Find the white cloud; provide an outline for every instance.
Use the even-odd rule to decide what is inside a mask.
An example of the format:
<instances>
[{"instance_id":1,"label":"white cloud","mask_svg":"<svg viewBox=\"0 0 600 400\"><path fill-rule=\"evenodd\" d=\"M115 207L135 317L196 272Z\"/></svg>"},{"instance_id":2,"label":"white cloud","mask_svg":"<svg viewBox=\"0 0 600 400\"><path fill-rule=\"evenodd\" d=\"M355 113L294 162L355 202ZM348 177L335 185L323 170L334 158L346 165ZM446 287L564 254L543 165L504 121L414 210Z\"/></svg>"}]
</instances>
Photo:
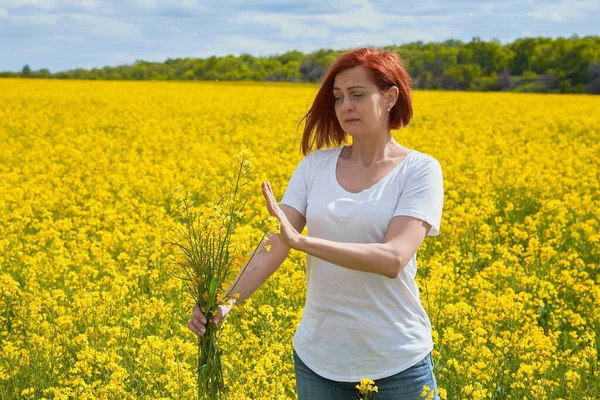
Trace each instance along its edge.
<instances>
[{"instance_id":1,"label":"white cloud","mask_svg":"<svg viewBox=\"0 0 600 400\"><path fill-rule=\"evenodd\" d=\"M135 4L139 7L145 9L153 10L161 8L162 9L185 9L192 10L201 8L201 3L195 0L135 0ZM218 7L223 4L216 3L210 6L210 8Z\"/></svg>"},{"instance_id":2,"label":"white cloud","mask_svg":"<svg viewBox=\"0 0 600 400\"><path fill-rule=\"evenodd\" d=\"M447 39L469 40L474 36L499 39L506 42L525 36L554 36L566 33L589 34L598 33L594 21L599 19L600 0L473 0L423 0L417 3L405 0L221 0L214 2L198 0L0 0L0 70L19 70L26 62L56 71L83 66L119 65L140 59L163 61L169 58L202 57L247 54L262 56L278 54L294 49L307 53L322 48L344 49L368 45L380 46L419 41L441 41Z\"/></svg>"},{"instance_id":3,"label":"white cloud","mask_svg":"<svg viewBox=\"0 0 600 400\"><path fill-rule=\"evenodd\" d=\"M242 53L247 53L255 56L268 55L285 52L291 49L289 45L282 41L264 40L241 35L217 35L211 39L210 43L175 43L171 46L167 43L167 47L174 47L176 44L180 49L156 51L116 52L112 52L104 55L105 60L101 65L117 65L132 64L138 59L146 61L163 62L170 58L206 58L213 56L222 57L228 55L238 56ZM162 50L166 46L161 46Z\"/></svg>"},{"instance_id":4,"label":"white cloud","mask_svg":"<svg viewBox=\"0 0 600 400\"><path fill-rule=\"evenodd\" d=\"M93 10L97 8L98 4L96 0L81 0L80 1L76 1L72 2L77 6L84 9Z\"/></svg>"},{"instance_id":5,"label":"white cloud","mask_svg":"<svg viewBox=\"0 0 600 400\"><path fill-rule=\"evenodd\" d=\"M321 21L332 27L353 28L357 28L368 29L374 31L382 31L403 24L407 26L415 26L425 23L442 23L453 19L455 16L450 13L443 15L412 15L408 12L404 13L386 13L383 8L379 11L367 0L362 0L357 2L361 8L345 12L334 14L324 14L311 16L310 19ZM466 16L462 12L460 16Z\"/></svg>"},{"instance_id":6,"label":"white cloud","mask_svg":"<svg viewBox=\"0 0 600 400\"><path fill-rule=\"evenodd\" d=\"M596 0L579 0L575 1L563 0L556 3L534 4L534 9L526 14L537 19L554 21L559 22L575 19L584 18L589 11L600 11L600 1Z\"/></svg>"},{"instance_id":7,"label":"white cloud","mask_svg":"<svg viewBox=\"0 0 600 400\"><path fill-rule=\"evenodd\" d=\"M402 28L392 28L383 32L360 32L348 34L346 33L332 36L332 48L352 48L369 45L370 46L383 46L418 41L439 41L458 36L458 31L454 29L442 26L428 28L416 28L412 27Z\"/></svg>"},{"instance_id":8,"label":"white cloud","mask_svg":"<svg viewBox=\"0 0 600 400\"><path fill-rule=\"evenodd\" d=\"M210 45L207 47L203 46L203 51L213 54L218 54L222 55L229 54L239 55L241 53L246 53L258 55L265 55L274 54L280 52L284 52L290 49L290 45L282 41L259 39L261 38L253 38L249 36L237 35L219 35L216 39L214 44ZM223 50L228 48L230 51Z\"/></svg>"},{"instance_id":9,"label":"white cloud","mask_svg":"<svg viewBox=\"0 0 600 400\"><path fill-rule=\"evenodd\" d=\"M64 42L71 42L75 43L80 42L84 42L85 38L81 35L72 35L60 34L56 34L49 37L50 40L56 40Z\"/></svg>"},{"instance_id":10,"label":"white cloud","mask_svg":"<svg viewBox=\"0 0 600 400\"><path fill-rule=\"evenodd\" d=\"M52 0L0 0L0 6L10 9L17 8L25 6L30 6L38 8L45 10L51 10L55 9L55 5L56 1Z\"/></svg>"},{"instance_id":11,"label":"white cloud","mask_svg":"<svg viewBox=\"0 0 600 400\"><path fill-rule=\"evenodd\" d=\"M331 33L330 33L329 29L322 27L310 27L300 23L291 22L283 25L282 30L282 36L284 39L305 38L325 38L329 37Z\"/></svg>"},{"instance_id":12,"label":"white cloud","mask_svg":"<svg viewBox=\"0 0 600 400\"><path fill-rule=\"evenodd\" d=\"M493 12L496 7L496 5L495 4L485 3L483 4L482 5L482 11L483 15L488 15L486 16L492 15Z\"/></svg>"},{"instance_id":13,"label":"white cloud","mask_svg":"<svg viewBox=\"0 0 600 400\"><path fill-rule=\"evenodd\" d=\"M376 12L371 4L367 1L363 1L359 9L342 13L318 15L313 16L314 19L321 21L331 26L335 26L347 28L355 28L378 29L386 26L391 20L391 16ZM397 18L402 19L402 17L394 17Z\"/></svg>"},{"instance_id":14,"label":"white cloud","mask_svg":"<svg viewBox=\"0 0 600 400\"><path fill-rule=\"evenodd\" d=\"M232 23L256 23L275 27L281 29L281 35L283 39L306 38L325 38L330 35L330 31L327 27L317 26L311 26L306 19L295 17L289 14L268 14L248 13L233 19Z\"/></svg>"},{"instance_id":15,"label":"white cloud","mask_svg":"<svg viewBox=\"0 0 600 400\"><path fill-rule=\"evenodd\" d=\"M158 5L159 1L157 0L136 0L136 4L140 7L150 9L155 9Z\"/></svg>"},{"instance_id":16,"label":"white cloud","mask_svg":"<svg viewBox=\"0 0 600 400\"><path fill-rule=\"evenodd\" d=\"M140 29L135 25L115 18L98 16L78 13L72 13L67 17L76 24L76 29L80 34L104 37L109 37L121 39L142 39L142 35Z\"/></svg>"},{"instance_id":17,"label":"white cloud","mask_svg":"<svg viewBox=\"0 0 600 400\"><path fill-rule=\"evenodd\" d=\"M36 26L47 25L56 25L59 20L60 20L60 16L55 14L36 14L32 15L11 15L9 18L11 23L17 26L28 26L32 25Z\"/></svg>"},{"instance_id":18,"label":"white cloud","mask_svg":"<svg viewBox=\"0 0 600 400\"><path fill-rule=\"evenodd\" d=\"M159 52L155 53L139 52L114 52L106 55L105 56L106 59L103 65L118 65L133 64L136 60L140 59L145 61L156 62L162 62L169 58L175 58L179 57L174 53L170 52Z\"/></svg>"},{"instance_id":19,"label":"white cloud","mask_svg":"<svg viewBox=\"0 0 600 400\"><path fill-rule=\"evenodd\" d=\"M426 38L439 39L439 35L444 29L439 24L453 19L453 15L425 16L395 15L377 11L368 0L354 0L353 3L360 7L336 14L318 13L307 15L298 15L290 13L260 13L240 14L231 22L238 23L258 23L279 28L284 39L307 38L313 38L328 39L336 36L335 31L339 28L350 29L355 31L349 34L343 33L336 35L342 37L349 36L369 38L377 38L376 42L384 44L393 44L392 37L397 37L397 32L401 32L403 36L419 37L421 41ZM419 24L438 23L438 25L421 31ZM457 33L454 29L452 31L443 33ZM373 32L372 36L366 32Z\"/></svg>"},{"instance_id":20,"label":"white cloud","mask_svg":"<svg viewBox=\"0 0 600 400\"><path fill-rule=\"evenodd\" d=\"M17 9L21 7L27 7L25 6L33 7L48 11L51 11L66 7L72 7L90 10L94 10L98 8L98 4L97 0L0 0L0 6L9 9Z\"/></svg>"}]
</instances>

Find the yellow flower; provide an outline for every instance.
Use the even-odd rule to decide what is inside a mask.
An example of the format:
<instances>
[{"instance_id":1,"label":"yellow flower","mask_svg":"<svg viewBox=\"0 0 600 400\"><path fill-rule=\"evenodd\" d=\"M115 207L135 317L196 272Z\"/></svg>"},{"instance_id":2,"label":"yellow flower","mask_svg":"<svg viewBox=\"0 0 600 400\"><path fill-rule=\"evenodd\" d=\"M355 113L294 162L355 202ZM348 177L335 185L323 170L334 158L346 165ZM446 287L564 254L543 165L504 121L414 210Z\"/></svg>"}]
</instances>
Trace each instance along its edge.
<instances>
[{"instance_id":1,"label":"yellow flower","mask_svg":"<svg viewBox=\"0 0 600 400\"><path fill-rule=\"evenodd\" d=\"M279 221L276 217L272 216L268 216L267 218L266 225L267 227L271 232L279 234L280 232L280 225Z\"/></svg>"},{"instance_id":2,"label":"yellow flower","mask_svg":"<svg viewBox=\"0 0 600 400\"><path fill-rule=\"evenodd\" d=\"M236 159L240 161L245 160L246 160L253 157L254 155L252 152L247 149L243 149L238 153L235 155Z\"/></svg>"},{"instance_id":3,"label":"yellow flower","mask_svg":"<svg viewBox=\"0 0 600 400\"><path fill-rule=\"evenodd\" d=\"M447 390L443 388L438 388L439 390L439 395L441 399L442 400L447 400Z\"/></svg>"},{"instance_id":4,"label":"yellow flower","mask_svg":"<svg viewBox=\"0 0 600 400\"><path fill-rule=\"evenodd\" d=\"M235 157L242 165L242 171L241 175L246 176L250 170L252 166L252 163L249 158L253 157L254 155L253 153L246 149L242 149Z\"/></svg>"},{"instance_id":5,"label":"yellow flower","mask_svg":"<svg viewBox=\"0 0 600 400\"><path fill-rule=\"evenodd\" d=\"M368 393L373 392L378 392L378 387L374 385L374 381L368 378L362 378L360 382L356 387L362 395L368 395Z\"/></svg>"},{"instance_id":6,"label":"yellow flower","mask_svg":"<svg viewBox=\"0 0 600 400\"><path fill-rule=\"evenodd\" d=\"M130 83L5 79L0 84L0 111L0 138L21 131L0 149L0 158L7 164L6 179L0 179L0 356L0 386L14 383L14 397L26 398L126 398L128 363L135 362L141 398L193 398L197 381L196 367L177 362L196 355L198 349L183 318L176 330L167 315L191 314L181 308L183 283L175 276L195 277L172 270L178 248L158 248L158 238L185 235L188 217L195 228L217 236L233 211L216 199L237 172L253 163L262 173L257 181L270 178L274 186L284 188L301 158L294 150L292 134L264 126L295 126L297 114L286 111L302 109L315 87L269 83L193 83L205 96L184 82L147 82L129 91ZM427 122L414 124L408 145L430 154L442 164L446 187L440 237L427 237L419 253L424 273L416 277L434 329L435 359L447 361L438 378L440 399L492 399L496 376L504 376L503 390L518 392L518 398L556 398L558 392L572 391L570 397L585 400L598 397L596 392L585 393L598 352L595 327L599 324L597 271L599 219L597 148L600 96L415 91L414 103ZM224 377L234 400L293 398L295 383L288 342L302 316L305 276L303 253L294 251L259 293L234 306L237 316L222 326ZM257 182L244 188L249 200L236 217L246 217L231 233L230 273L215 296L219 301L263 233L264 198ZM55 376L60 388L31 389L27 377L36 375L32 358L52 359L56 354L75 355L68 368L49 367L40 371L40 382ZM232 114L220 96L254 106L248 114ZM23 317L39 316L39 326L23 337ZM217 117L202 126L201 142L194 133L198 114ZM528 355L524 364L503 362L521 355ZM452 152L448 142L473 144ZM216 259L197 255L198 263L214 263ZM197 294L207 305L208 290ZM451 390L446 382L465 382ZM279 231L275 218L270 218L275 225L269 235ZM256 156L242 148L261 149ZM463 165L473 166L465 175Z\"/></svg>"}]
</instances>

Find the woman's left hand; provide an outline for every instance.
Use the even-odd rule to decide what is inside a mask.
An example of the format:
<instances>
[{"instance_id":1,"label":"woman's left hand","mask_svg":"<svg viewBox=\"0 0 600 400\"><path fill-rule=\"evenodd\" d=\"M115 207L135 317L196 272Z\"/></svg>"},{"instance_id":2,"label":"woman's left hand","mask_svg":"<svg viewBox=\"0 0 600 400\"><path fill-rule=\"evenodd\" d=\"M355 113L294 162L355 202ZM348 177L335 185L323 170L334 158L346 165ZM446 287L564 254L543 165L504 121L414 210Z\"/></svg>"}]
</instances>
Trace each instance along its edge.
<instances>
[{"instance_id":1,"label":"woman's left hand","mask_svg":"<svg viewBox=\"0 0 600 400\"><path fill-rule=\"evenodd\" d=\"M280 226L280 230L279 237L284 244L291 248L295 248L302 235L292 226L284 212L280 208L273 194L270 182L262 182L262 191L265 198L269 214L278 219Z\"/></svg>"}]
</instances>

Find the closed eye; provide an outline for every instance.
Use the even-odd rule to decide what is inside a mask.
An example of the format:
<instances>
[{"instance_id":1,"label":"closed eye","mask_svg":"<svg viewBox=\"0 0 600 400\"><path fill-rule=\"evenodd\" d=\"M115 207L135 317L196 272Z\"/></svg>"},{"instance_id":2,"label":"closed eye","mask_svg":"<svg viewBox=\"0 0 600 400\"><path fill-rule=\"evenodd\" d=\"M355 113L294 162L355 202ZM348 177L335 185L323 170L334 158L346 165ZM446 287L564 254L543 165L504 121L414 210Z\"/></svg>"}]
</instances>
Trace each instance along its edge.
<instances>
[{"instance_id":1,"label":"closed eye","mask_svg":"<svg viewBox=\"0 0 600 400\"><path fill-rule=\"evenodd\" d=\"M353 97L358 98L363 97L363 95L361 94L354 94ZM342 97L334 97L336 102L337 101L338 101L342 99Z\"/></svg>"}]
</instances>

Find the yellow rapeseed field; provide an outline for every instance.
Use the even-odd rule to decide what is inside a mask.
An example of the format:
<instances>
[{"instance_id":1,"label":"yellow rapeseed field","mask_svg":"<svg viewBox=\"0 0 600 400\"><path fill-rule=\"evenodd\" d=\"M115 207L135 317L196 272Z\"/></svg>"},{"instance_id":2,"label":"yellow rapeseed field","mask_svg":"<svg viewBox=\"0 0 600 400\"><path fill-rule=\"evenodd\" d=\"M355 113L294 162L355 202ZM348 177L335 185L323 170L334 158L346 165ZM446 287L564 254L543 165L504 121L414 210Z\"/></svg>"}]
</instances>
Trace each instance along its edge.
<instances>
[{"instance_id":1,"label":"yellow rapeseed field","mask_svg":"<svg viewBox=\"0 0 600 400\"><path fill-rule=\"evenodd\" d=\"M175 212L174 189L180 184L201 203L218 199L238 152L245 148L253 153L253 183L242 188L248 200L245 223L235 231L239 266L263 234L257 225L269 215L260 188L261 180L269 180L279 201L289 178L300 159L298 122L312 102L318 86L309 84L75 81L0 79L0 399L192 399L195 392L194 368L197 340L186 326L192 305L185 295L181 280L173 275L176 250L161 244L181 227ZM600 397L600 96L440 92L413 92L415 117L407 128L392 132L398 142L439 159L444 171L445 199L440 237L428 237L418 252L418 281L424 306L433 324L435 370L442 399L594 399ZM234 399L296 399L291 341L301 316L305 297L304 253L293 250L277 272L239 309L234 309L223 325L225 379Z\"/></svg>"}]
</instances>

